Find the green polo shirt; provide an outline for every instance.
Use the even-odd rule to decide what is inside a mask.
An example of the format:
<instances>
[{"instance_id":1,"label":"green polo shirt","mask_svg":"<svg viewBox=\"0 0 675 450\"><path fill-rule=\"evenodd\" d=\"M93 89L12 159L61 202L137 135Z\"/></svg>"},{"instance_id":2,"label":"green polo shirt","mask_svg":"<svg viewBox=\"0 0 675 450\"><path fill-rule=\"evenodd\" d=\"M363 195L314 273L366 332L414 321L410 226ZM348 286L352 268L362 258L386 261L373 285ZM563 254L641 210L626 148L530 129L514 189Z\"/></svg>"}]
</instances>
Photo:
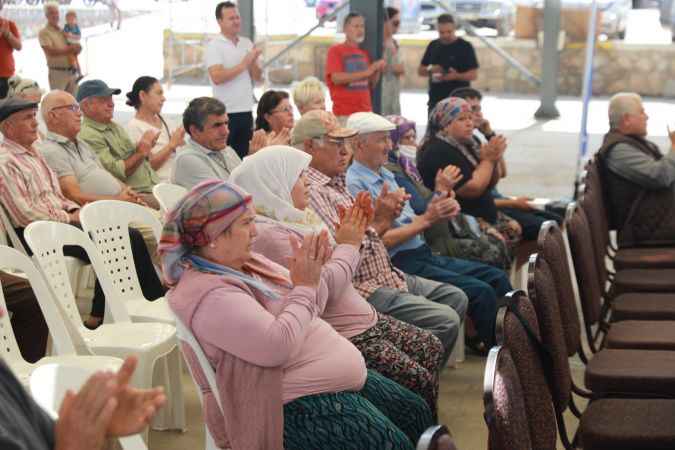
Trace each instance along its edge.
<instances>
[{"instance_id":1,"label":"green polo shirt","mask_svg":"<svg viewBox=\"0 0 675 450\"><path fill-rule=\"evenodd\" d=\"M125 161L136 152L136 147L124 129L114 122L103 124L86 117L82 121L82 126L78 138L87 143L91 149L95 152L104 168L126 184L138 192L151 194L153 186L159 182L159 178L147 159L142 162L133 173L127 176L125 172Z\"/></svg>"}]
</instances>

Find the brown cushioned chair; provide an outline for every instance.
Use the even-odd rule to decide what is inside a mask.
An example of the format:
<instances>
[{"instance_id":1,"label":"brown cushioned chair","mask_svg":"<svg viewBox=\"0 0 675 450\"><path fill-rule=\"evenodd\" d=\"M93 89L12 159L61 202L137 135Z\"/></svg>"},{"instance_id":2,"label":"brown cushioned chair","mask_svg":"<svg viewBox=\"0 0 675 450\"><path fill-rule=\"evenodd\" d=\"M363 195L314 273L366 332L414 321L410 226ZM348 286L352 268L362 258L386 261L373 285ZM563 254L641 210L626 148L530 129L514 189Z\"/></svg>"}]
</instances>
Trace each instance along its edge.
<instances>
[{"instance_id":1,"label":"brown cushioned chair","mask_svg":"<svg viewBox=\"0 0 675 450\"><path fill-rule=\"evenodd\" d=\"M675 247L652 247L613 248L610 242L608 216L597 159L593 158L586 166L585 189L583 194L584 208L589 207L587 211L592 228L593 238L601 252L603 259L605 255L611 258L616 270L633 269L660 269L675 268Z\"/></svg>"},{"instance_id":2,"label":"brown cushioned chair","mask_svg":"<svg viewBox=\"0 0 675 450\"><path fill-rule=\"evenodd\" d=\"M631 320L610 324L605 322L600 311L602 300L598 285L592 281L597 278L597 265L593 264L592 249L589 242L590 238L585 230L582 211L571 205L567 224L571 242L575 251L574 261L578 267L577 274L581 282L578 286L582 303L587 335L594 338L588 342L594 348L598 333L593 334L592 327L597 325L599 331L604 334L604 343L607 348L647 349L654 350L675 350L675 321L661 321L654 323L649 321ZM538 244L541 256L549 263L554 279L558 297L574 299L573 284L568 261L568 255L560 229L555 222L550 221L543 224L538 237ZM569 334L578 332L574 324L578 324L576 305L572 300L569 308L561 308L560 312L564 327L575 327L575 330L564 330L567 337L567 343L569 347L573 340Z\"/></svg>"},{"instance_id":3,"label":"brown cushioned chair","mask_svg":"<svg viewBox=\"0 0 675 450\"><path fill-rule=\"evenodd\" d=\"M512 352L512 361L519 375L524 397L524 403L536 405L536 410L525 408L530 428L546 430L556 426L548 411L552 408L549 397L540 393L540 386L549 386L560 392L560 397L554 396L555 409L559 411L558 422L561 440L566 449L582 448L586 450L609 450L638 449L651 450L671 448L675 438L675 423L672 419L675 406L675 400L651 399L594 399L582 414L577 436L570 440L567 435L562 415L570 403L572 392L556 384L569 374L569 364L567 358L560 355L546 354L537 348L542 330L532 312L533 306L525 295L517 293L507 300L508 306L498 312L497 339L503 342L502 348ZM557 444L549 439L538 442L541 447L532 446L540 450L554 450ZM530 391L525 386L538 386L537 390ZM519 356L515 357L516 345ZM549 292L554 296L555 290Z\"/></svg>"},{"instance_id":4,"label":"brown cushioned chair","mask_svg":"<svg viewBox=\"0 0 675 450\"><path fill-rule=\"evenodd\" d=\"M540 326L542 342L556 360L565 362L556 371L560 379L556 384L562 387L562 392L553 392L554 403L562 402L567 390L567 385L571 383L567 358L578 353L582 360L586 362L585 381L586 387L592 392L587 392L575 387L575 393L586 397L614 395L645 397L672 397L675 393L675 352L668 351L617 349L603 349L594 354L592 358L587 358L580 345L575 349L566 349L566 340L561 320L560 310L568 307L575 300L567 298L560 302L557 296L556 281L548 262L537 255L533 255L530 262L528 277L528 286L530 298L534 306ZM580 339L574 342L582 343Z\"/></svg>"},{"instance_id":5,"label":"brown cushioned chair","mask_svg":"<svg viewBox=\"0 0 675 450\"><path fill-rule=\"evenodd\" d=\"M654 323L649 321L631 320L610 324L604 319L601 288L597 280L602 277L597 266L590 234L590 228L584 211L575 204L571 204L568 209L566 222L573 262L575 267L578 281L579 294L584 314L587 335L593 337L589 340L589 344L593 350L598 337L602 335L605 345L609 348L638 348L657 350L675 350L675 321L665 321ZM615 285L621 274L627 274L639 278L638 272L661 273L665 280L667 271L657 271L629 270L616 273ZM562 282L557 265L554 271L554 276L559 278L555 281ZM611 300L606 300L605 306L608 311L612 306ZM551 224L544 227L551 234ZM592 327L598 325L597 331L593 334Z\"/></svg>"},{"instance_id":6,"label":"brown cushioned chair","mask_svg":"<svg viewBox=\"0 0 675 450\"><path fill-rule=\"evenodd\" d=\"M485 411L484 416L489 432L489 440L488 449L493 450L532 450L528 420L525 410L523 393L514 363L508 350L501 347L493 347L490 351L487 359L484 377L484 394L483 398Z\"/></svg>"}]
</instances>

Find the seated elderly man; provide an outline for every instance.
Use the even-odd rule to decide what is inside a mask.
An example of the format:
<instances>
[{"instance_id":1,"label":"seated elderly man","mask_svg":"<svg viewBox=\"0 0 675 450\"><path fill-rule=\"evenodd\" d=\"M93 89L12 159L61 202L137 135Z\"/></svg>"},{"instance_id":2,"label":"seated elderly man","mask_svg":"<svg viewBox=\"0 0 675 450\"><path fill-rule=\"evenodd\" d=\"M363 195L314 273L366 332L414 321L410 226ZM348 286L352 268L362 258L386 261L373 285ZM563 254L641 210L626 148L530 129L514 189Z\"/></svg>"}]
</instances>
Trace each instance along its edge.
<instances>
[{"instance_id":1,"label":"seated elderly man","mask_svg":"<svg viewBox=\"0 0 675 450\"><path fill-rule=\"evenodd\" d=\"M459 289L450 285L404 274L393 265L380 236L388 230L394 217L398 215L401 199L397 192L380 194L375 201L375 218L372 227L368 229L360 250L361 260L353 280L355 289L381 313L430 331L440 339L444 346L446 361L458 336L459 327L467 309L467 296ZM315 110L304 114L294 127L292 134L292 144L312 156L306 176L310 186L310 207L319 215L334 236L336 231L335 224L340 223L340 210L352 208L354 198L347 189L345 175L351 155L346 146L345 139L356 135L355 131L339 127L336 116L326 111Z\"/></svg>"},{"instance_id":2,"label":"seated elderly man","mask_svg":"<svg viewBox=\"0 0 675 450\"><path fill-rule=\"evenodd\" d=\"M241 160L235 150L226 145L229 134L228 125L229 121L224 104L215 98L207 97L199 97L191 101L183 114L183 126L189 137L186 137L186 144L182 151L177 154L172 179L174 183L189 189L203 181L214 178L226 181L234 168L240 164Z\"/></svg>"},{"instance_id":3,"label":"seated elderly man","mask_svg":"<svg viewBox=\"0 0 675 450\"><path fill-rule=\"evenodd\" d=\"M37 104L14 98L9 98L0 102L0 128L5 138L0 147L0 200L7 211L13 225L22 241L24 228L33 221L44 220L69 223L79 227L79 212L80 206L63 195L56 175L49 167L43 156L34 146L37 136ZM164 295L165 290L158 278L140 232L134 229L129 229L130 238L136 268L144 295L149 299L156 299ZM95 286L91 317L84 323L89 327L94 328L102 322L105 306L105 299L98 281ZM89 263L86 253L81 247L64 246L64 254Z\"/></svg>"},{"instance_id":4,"label":"seated elderly man","mask_svg":"<svg viewBox=\"0 0 675 450\"><path fill-rule=\"evenodd\" d=\"M436 192L422 215L416 215L407 199L400 215L394 219L393 226L382 235L382 239L395 266L410 274L453 285L463 290L469 299L468 313L476 327L478 336L488 348L493 344L497 297L505 294L512 289L506 272L479 262L434 255L424 240L423 233L436 222L449 219L459 213L459 205L454 199L454 192ZM395 128L394 124L373 112L352 113L347 122L348 127L359 132L353 140L354 161L347 172L346 180L349 191L354 195L361 191L368 191L374 196L378 196L387 189L396 191L400 189L393 174L383 166L387 163L392 144L389 132Z\"/></svg>"},{"instance_id":5,"label":"seated elderly man","mask_svg":"<svg viewBox=\"0 0 675 450\"><path fill-rule=\"evenodd\" d=\"M41 112L48 129L47 137L41 142L37 146L58 178L61 189L67 198L81 205L97 200L112 199L143 204L143 200L134 190L127 186L103 168L97 156L82 139L78 138L81 128L81 113L80 106L72 95L64 91L54 90L45 96L41 104Z\"/></svg>"},{"instance_id":6,"label":"seated elderly man","mask_svg":"<svg viewBox=\"0 0 675 450\"><path fill-rule=\"evenodd\" d=\"M102 80L89 80L80 85L76 98L80 105L84 117L79 135L79 139L86 143L98 156L104 168L137 192L149 206L159 210L159 206L152 194L152 187L159 182L159 178L149 163L148 158L160 134L150 130L143 134L138 144L135 145L123 127L113 121L114 105L112 96L120 94L121 89L111 89Z\"/></svg>"},{"instance_id":7,"label":"seated elderly man","mask_svg":"<svg viewBox=\"0 0 675 450\"><path fill-rule=\"evenodd\" d=\"M610 226L618 231L618 241L621 246L666 245L675 244L675 130L669 130L670 150L666 155L662 154L657 145L646 139L648 118L639 95L632 93L619 93L612 97L609 104L609 121L610 129L604 138L603 144L597 153L608 210Z\"/></svg>"}]
</instances>

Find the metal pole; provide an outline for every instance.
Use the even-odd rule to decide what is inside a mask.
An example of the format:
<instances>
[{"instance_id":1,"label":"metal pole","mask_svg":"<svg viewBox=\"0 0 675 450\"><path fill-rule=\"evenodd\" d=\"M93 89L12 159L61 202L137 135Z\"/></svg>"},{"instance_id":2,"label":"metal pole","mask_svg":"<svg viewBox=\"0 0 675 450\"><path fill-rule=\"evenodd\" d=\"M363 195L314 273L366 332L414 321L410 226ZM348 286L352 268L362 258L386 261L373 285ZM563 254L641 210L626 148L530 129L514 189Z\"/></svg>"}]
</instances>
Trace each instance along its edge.
<instances>
[{"instance_id":1,"label":"metal pole","mask_svg":"<svg viewBox=\"0 0 675 450\"><path fill-rule=\"evenodd\" d=\"M366 31L365 40L361 47L368 52L373 61L381 59L383 54L383 42L384 10L383 0L350 0L350 10L363 14L366 25ZM372 91L371 95L373 112L377 113L381 113L381 78Z\"/></svg>"},{"instance_id":2,"label":"metal pole","mask_svg":"<svg viewBox=\"0 0 675 450\"><path fill-rule=\"evenodd\" d=\"M309 36L312 32L318 28L323 26L326 21L330 21L334 19L337 15L337 13L349 5L349 0L346 0L341 4L331 13L321 18L318 23L311 28L306 32L289 43L288 46L283 49L273 57L264 63L262 67L266 68L274 63Z\"/></svg>"},{"instance_id":3,"label":"metal pole","mask_svg":"<svg viewBox=\"0 0 675 450\"><path fill-rule=\"evenodd\" d=\"M255 30L254 19L253 0L238 0L237 5L241 19L241 35L242 35L248 38L253 42L255 42Z\"/></svg>"},{"instance_id":4,"label":"metal pole","mask_svg":"<svg viewBox=\"0 0 675 450\"><path fill-rule=\"evenodd\" d=\"M580 181L580 177L581 167L587 155L588 135L587 128L588 110L590 99L592 95L592 86L593 64L596 35L597 5L597 0L592 0L591 13L589 19L586 48L584 74L582 90L582 109L581 128L579 136L579 150L576 167L574 193L574 198L576 198Z\"/></svg>"},{"instance_id":5,"label":"metal pole","mask_svg":"<svg viewBox=\"0 0 675 450\"><path fill-rule=\"evenodd\" d=\"M541 85L540 104L539 108L535 113L535 117L542 119L556 118L560 116L555 104L557 97L557 77L559 64L558 41L560 29L560 17L561 7L560 0L545 0L544 13L544 43L542 51L542 76L543 80Z\"/></svg>"},{"instance_id":6,"label":"metal pole","mask_svg":"<svg viewBox=\"0 0 675 450\"><path fill-rule=\"evenodd\" d=\"M478 34L473 26L469 23L455 17L455 19L461 27L465 29L469 35L476 37L479 40L486 46L502 57L505 61L518 71L530 82L538 86L542 84L541 80L515 58L501 48L485 37ZM438 0L432 0L433 3L442 8L448 13L453 14L454 12L448 6L448 5Z\"/></svg>"}]
</instances>

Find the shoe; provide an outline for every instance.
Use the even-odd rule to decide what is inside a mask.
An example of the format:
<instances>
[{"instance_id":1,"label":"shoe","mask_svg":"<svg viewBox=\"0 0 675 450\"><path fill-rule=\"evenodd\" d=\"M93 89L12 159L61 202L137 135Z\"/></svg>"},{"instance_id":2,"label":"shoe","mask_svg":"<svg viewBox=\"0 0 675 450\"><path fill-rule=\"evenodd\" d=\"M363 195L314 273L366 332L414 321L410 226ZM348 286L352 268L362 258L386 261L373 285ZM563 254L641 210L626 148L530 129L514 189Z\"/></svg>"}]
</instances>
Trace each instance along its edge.
<instances>
[{"instance_id":1,"label":"shoe","mask_svg":"<svg viewBox=\"0 0 675 450\"><path fill-rule=\"evenodd\" d=\"M484 357L488 355L489 350L483 341L477 336L470 337L465 337L465 344L471 351L479 356L483 356Z\"/></svg>"}]
</instances>

